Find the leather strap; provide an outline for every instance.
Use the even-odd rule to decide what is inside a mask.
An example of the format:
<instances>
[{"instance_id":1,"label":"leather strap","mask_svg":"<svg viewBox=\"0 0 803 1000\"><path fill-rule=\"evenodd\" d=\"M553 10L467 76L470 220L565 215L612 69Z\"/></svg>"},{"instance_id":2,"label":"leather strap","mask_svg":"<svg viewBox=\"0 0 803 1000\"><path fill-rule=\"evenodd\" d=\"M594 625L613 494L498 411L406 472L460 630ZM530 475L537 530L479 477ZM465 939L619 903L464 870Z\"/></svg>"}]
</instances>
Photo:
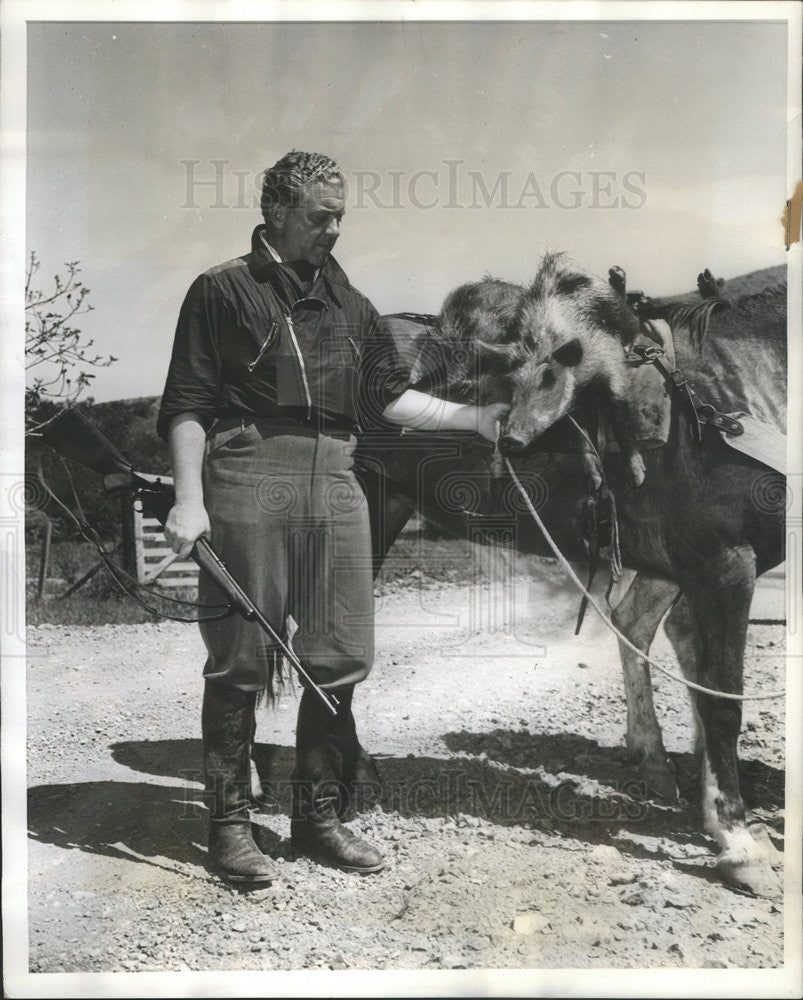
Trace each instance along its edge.
<instances>
[{"instance_id":1,"label":"leather strap","mask_svg":"<svg viewBox=\"0 0 803 1000\"><path fill-rule=\"evenodd\" d=\"M647 364L652 364L662 376L668 389L680 395L683 404L690 418L695 444L702 442L702 426L708 424L728 434L736 436L743 434L744 428L739 420L719 411L711 404L703 402L693 389L693 385L679 369L670 370L661 359L667 355L661 348L636 345L631 350L637 357L627 359L627 364L631 367L638 367Z\"/></svg>"}]
</instances>

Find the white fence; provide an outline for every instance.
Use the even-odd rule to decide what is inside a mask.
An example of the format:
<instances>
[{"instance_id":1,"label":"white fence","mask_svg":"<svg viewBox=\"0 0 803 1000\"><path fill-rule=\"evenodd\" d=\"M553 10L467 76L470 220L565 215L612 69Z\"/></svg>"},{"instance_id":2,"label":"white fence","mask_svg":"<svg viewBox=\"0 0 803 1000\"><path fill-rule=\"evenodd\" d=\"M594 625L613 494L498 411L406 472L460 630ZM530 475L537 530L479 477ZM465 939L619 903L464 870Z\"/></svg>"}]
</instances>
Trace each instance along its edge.
<instances>
[{"instance_id":1,"label":"white fence","mask_svg":"<svg viewBox=\"0 0 803 1000\"><path fill-rule=\"evenodd\" d=\"M193 560L181 560L172 550L166 541L160 524L157 519L144 515L134 507L133 517L137 580L143 584L150 584L158 581L159 587L196 587L198 580L198 566ZM173 484L169 477L161 476L162 482Z\"/></svg>"}]
</instances>

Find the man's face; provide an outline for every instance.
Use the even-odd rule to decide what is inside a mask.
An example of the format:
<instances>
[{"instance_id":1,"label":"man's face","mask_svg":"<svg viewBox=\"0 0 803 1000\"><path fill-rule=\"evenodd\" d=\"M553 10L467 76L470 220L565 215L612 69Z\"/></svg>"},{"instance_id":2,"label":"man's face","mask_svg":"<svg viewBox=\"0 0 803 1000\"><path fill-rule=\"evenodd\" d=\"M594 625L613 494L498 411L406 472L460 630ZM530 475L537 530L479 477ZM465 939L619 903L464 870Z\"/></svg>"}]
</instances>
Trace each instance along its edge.
<instances>
[{"instance_id":1,"label":"man's face","mask_svg":"<svg viewBox=\"0 0 803 1000\"><path fill-rule=\"evenodd\" d=\"M338 238L345 207L345 200L342 180L312 182L303 189L300 203L296 206L275 208L271 214L271 221L275 230L271 235L272 244L284 261L305 260L317 266L322 266Z\"/></svg>"}]
</instances>

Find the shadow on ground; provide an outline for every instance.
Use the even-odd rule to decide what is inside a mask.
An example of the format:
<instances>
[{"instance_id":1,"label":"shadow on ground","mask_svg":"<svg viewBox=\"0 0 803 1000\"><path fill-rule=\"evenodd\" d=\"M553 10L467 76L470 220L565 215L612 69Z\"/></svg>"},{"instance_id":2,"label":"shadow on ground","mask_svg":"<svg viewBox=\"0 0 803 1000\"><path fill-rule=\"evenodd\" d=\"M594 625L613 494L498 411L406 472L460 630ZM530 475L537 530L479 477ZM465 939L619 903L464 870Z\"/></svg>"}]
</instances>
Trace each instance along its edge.
<instances>
[{"instance_id":1,"label":"shadow on ground","mask_svg":"<svg viewBox=\"0 0 803 1000\"><path fill-rule=\"evenodd\" d=\"M28 828L31 839L69 849L76 849L117 859L154 865L176 872L173 863L206 866L206 853L199 845L206 843L205 810L201 807L199 794L190 787L160 785L151 783L103 781L57 785L42 785L31 788L28 794Z\"/></svg>"},{"instance_id":2,"label":"shadow on ground","mask_svg":"<svg viewBox=\"0 0 803 1000\"><path fill-rule=\"evenodd\" d=\"M540 768L549 774L568 773L589 778L605 786L613 787L641 798L648 798L649 794L641 783L637 769L630 763L624 746L604 746L585 736L571 733L541 734L499 729L491 732L475 733L464 731L446 734L442 739L451 752L480 756L504 765L519 768ZM747 808L759 806L766 810L782 809L784 805L785 771L771 767L759 761L740 759L739 764L740 785ZM670 754L676 770L680 798L695 803L700 795L700 761L693 753Z\"/></svg>"},{"instance_id":3,"label":"shadow on ground","mask_svg":"<svg viewBox=\"0 0 803 1000\"><path fill-rule=\"evenodd\" d=\"M643 788L622 747L605 747L578 734L532 735L507 729L486 733L456 732L443 736L448 749L461 756L444 759L424 756L378 757L382 788L370 783L357 790L357 812L379 804L385 812L407 817L447 818L461 815L501 826L519 825L592 844L610 842L613 835L636 834L636 840L616 838L617 848L636 857L657 856L639 842L639 837L666 838L668 842L709 850L712 844L701 832L697 761L688 753L674 756L682 798L680 807L672 808L643 799ZM172 869L172 863L206 866L206 812L199 787L201 748L199 740L165 740L117 743L109 747L113 760L139 773L176 780L177 784L108 781L37 786L29 790L28 821L32 840ZM262 812L289 814L293 748L257 743L254 755L265 792ZM742 765L746 803L769 814L783 807L784 772L752 760ZM262 847L274 853L285 852L281 839L266 829Z\"/></svg>"}]
</instances>

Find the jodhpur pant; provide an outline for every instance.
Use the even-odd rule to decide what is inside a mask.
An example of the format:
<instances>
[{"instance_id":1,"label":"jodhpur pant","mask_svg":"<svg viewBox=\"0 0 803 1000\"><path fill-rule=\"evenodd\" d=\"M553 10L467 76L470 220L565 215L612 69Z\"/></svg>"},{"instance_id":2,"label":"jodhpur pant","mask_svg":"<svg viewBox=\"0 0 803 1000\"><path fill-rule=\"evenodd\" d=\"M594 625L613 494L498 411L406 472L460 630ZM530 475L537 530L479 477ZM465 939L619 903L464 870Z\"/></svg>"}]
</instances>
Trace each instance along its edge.
<instances>
[{"instance_id":1,"label":"jodhpur pant","mask_svg":"<svg viewBox=\"0 0 803 1000\"><path fill-rule=\"evenodd\" d=\"M370 532L366 500L352 472L355 438L345 433L319 433L311 428L277 423L267 418L223 419L209 433L204 468L204 496L211 523L211 543L232 574L283 639L292 634L291 647L314 681L324 688L334 688L363 680L373 663L373 584ZM255 692L269 686L277 646L258 625L236 615L200 626L208 654L203 674L208 680ZM199 581L200 602L220 605L222 596L215 585L202 571Z\"/></svg>"}]
</instances>

